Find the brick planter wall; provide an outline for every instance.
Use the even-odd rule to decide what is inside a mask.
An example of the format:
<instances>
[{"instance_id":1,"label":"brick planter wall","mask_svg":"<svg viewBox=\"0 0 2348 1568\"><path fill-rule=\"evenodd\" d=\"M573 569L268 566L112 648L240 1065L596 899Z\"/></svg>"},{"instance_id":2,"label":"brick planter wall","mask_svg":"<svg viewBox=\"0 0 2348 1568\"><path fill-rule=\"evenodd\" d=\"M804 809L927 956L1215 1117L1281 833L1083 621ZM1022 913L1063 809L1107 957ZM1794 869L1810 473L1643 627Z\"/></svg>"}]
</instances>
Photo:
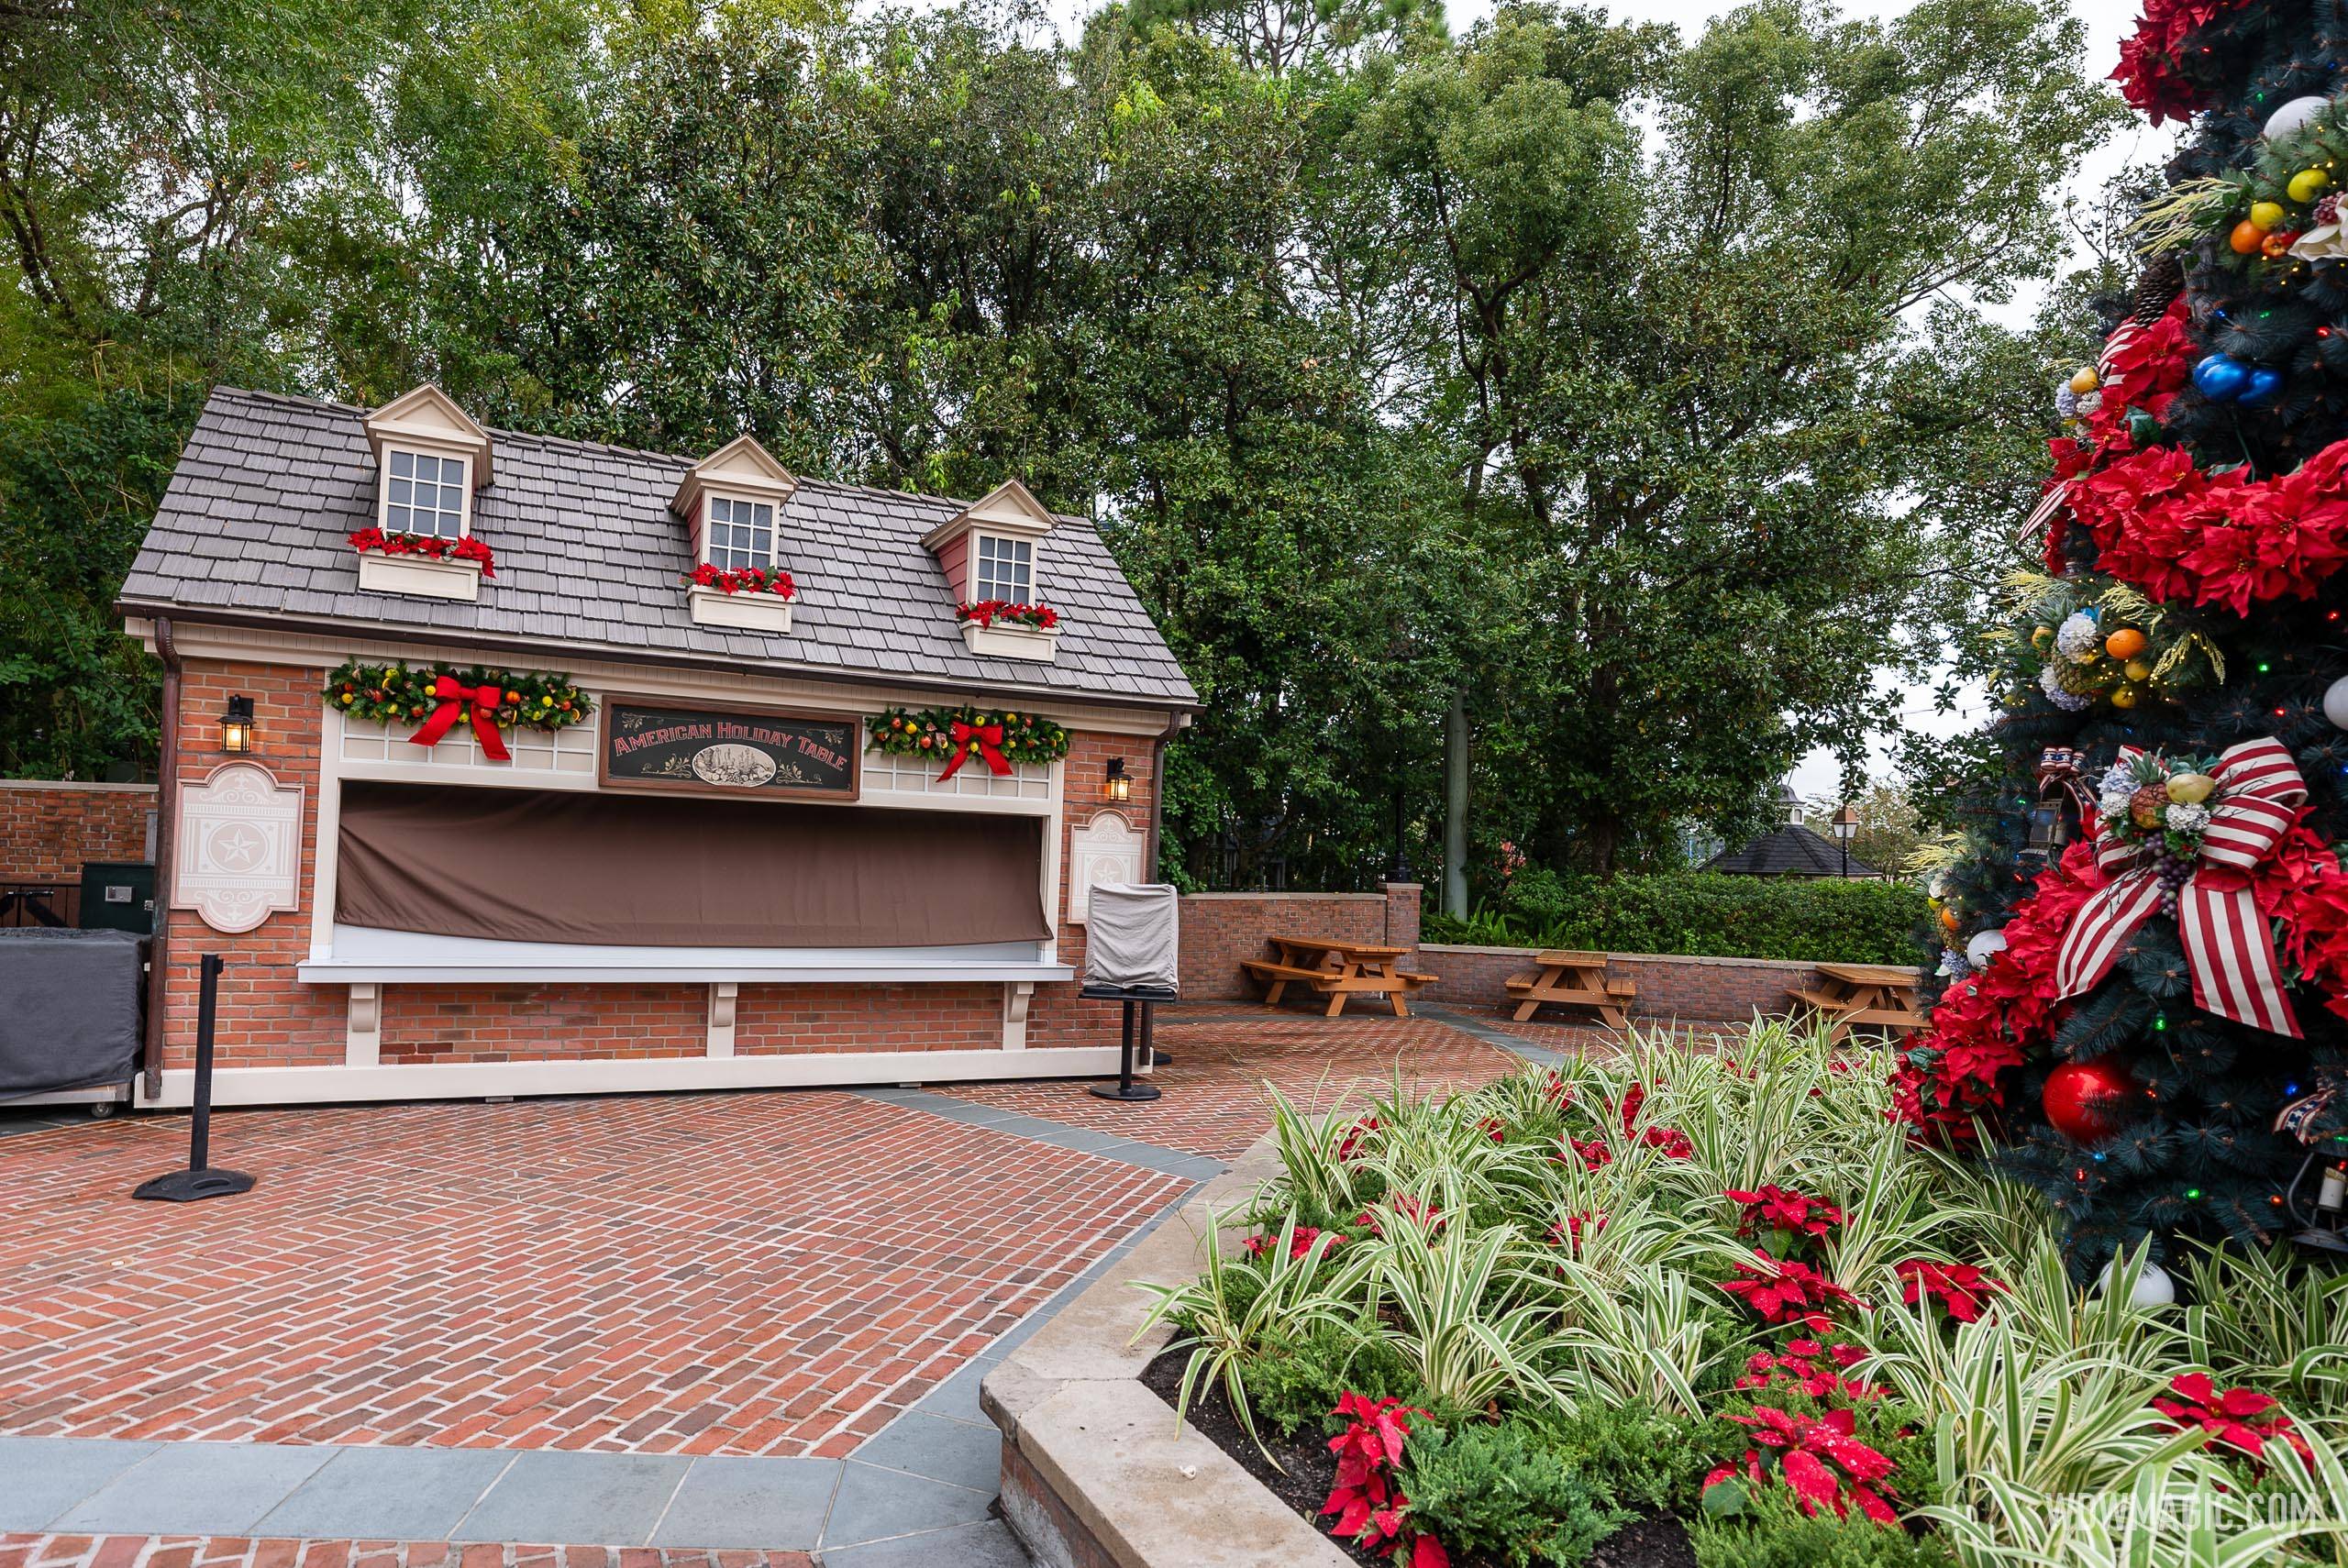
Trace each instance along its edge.
<instances>
[{"instance_id":1,"label":"brick planter wall","mask_svg":"<svg viewBox=\"0 0 2348 1568\"><path fill-rule=\"evenodd\" d=\"M1800 961L1677 955L1609 955L1608 975L1635 981L1639 993L1632 1009L1634 1017L1651 1021L1743 1021L1755 1015L1781 1016L1789 1012L1789 987L1811 984L1820 977L1812 966ZM1503 982L1515 974L1534 972L1538 949L1466 945L1426 944L1419 951L1420 966L1443 977L1419 993L1421 998L1465 1009L1490 1010L1509 1000ZM1585 1009L1547 1009L1535 1017L1567 1021L1592 1017Z\"/></svg>"},{"instance_id":2,"label":"brick planter wall","mask_svg":"<svg viewBox=\"0 0 2348 1568\"><path fill-rule=\"evenodd\" d=\"M157 789L152 785L0 779L0 881L76 883L85 862L139 862L149 857L150 827L156 809Z\"/></svg>"},{"instance_id":3,"label":"brick planter wall","mask_svg":"<svg viewBox=\"0 0 2348 1568\"><path fill-rule=\"evenodd\" d=\"M1184 1000L1256 999L1260 992L1241 972L1241 962L1268 956L1268 938L1276 933L1328 937L1373 944L1415 946L1418 938L1421 892L1419 884L1394 884L1377 893L1211 893L1186 895L1180 900L1181 985Z\"/></svg>"}]
</instances>

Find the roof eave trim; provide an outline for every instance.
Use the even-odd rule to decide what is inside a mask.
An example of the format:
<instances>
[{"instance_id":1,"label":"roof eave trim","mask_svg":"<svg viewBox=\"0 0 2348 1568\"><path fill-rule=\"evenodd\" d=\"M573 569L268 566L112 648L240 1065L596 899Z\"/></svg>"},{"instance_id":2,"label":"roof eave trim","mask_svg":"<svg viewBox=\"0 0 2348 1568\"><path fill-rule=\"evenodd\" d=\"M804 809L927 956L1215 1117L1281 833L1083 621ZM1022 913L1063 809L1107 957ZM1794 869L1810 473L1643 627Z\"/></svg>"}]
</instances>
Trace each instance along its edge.
<instances>
[{"instance_id":1,"label":"roof eave trim","mask_svg":"<svg viewBox=\"0 0 2348 1568\"><path fill-rule=\"evenodd\" d=\"M790 678L832 684L878 685L964 694L981 682L878 669L853 669L760 661L753 663L715 656L674 653L603 643L568 642L459 628L414 627L387 623L192 607L170 602L121 598L112 607L117 618L169 616L176 624L220 626L361 637L404 644L457 644L520 651L546 650L550 657L566 653L660 667ZM982 682L1024 699L1062 700L1119 709L1194 714L1204 712L1198 699L1110 692L1096 690Z\"/></svg>"}]
</instances>

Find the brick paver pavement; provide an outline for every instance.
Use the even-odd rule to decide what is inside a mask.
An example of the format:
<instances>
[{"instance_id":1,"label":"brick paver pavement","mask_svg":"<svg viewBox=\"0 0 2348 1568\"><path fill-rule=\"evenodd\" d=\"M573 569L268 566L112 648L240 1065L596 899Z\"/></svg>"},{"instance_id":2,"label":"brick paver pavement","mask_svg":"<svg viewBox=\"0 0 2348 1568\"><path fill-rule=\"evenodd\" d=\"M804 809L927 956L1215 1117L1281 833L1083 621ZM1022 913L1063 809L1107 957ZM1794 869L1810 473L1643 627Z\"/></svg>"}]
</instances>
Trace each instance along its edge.
<instances>
[{"instance_id":1,"label":"brick paver pavement","mask_svg":"<svg viewBox=\"0 0 2348 1568\"><path fill-rule=\"evenodd\" d=\"M134 1184L184 1160L184 1118L140 1117L9 1138L0 1151L10 1210L0 1242L0 1432L31 1435L841 1457L1190 1186L1180 1178L838 1092L777 1092L237 1111L216 1120L214 1159L260 1177L251 1195L185 1206L128 1201Z\"/></svg>"},{"instance_id":2,"label":"brick paver pavement","mask_svg":"<svg viewBox=\"0 0 2348 1568\"><path fill-rule=\"evenodd\" d=\"M1160 1100L1128 1105L1091 1096L1085 1083L1039 1080L938 1087L938 1093L1226 1160L1247 1149L1271 1124L1267 1080L1308 1110L1324 1110L1347 1095L1359 1099L1387 1092L1399 1064L1406 1088L1415 1093L1438 1092L1488 1083L1523 1066L1523 1060L1434 1019L1304 1017L1270 1011L1235 1016L1226 1010L1193 1020L1169 1008L1159 1013L1157 1042L1176 1059L1150 1079L1164 1092Z\"/></svg>"},{"instance_id":3,"label":"brick paver pavement","mask_svg":"<svg viewBox=\"0 0 2348 1568\"><path fill-rule=\"evenodd\" d=\"M184 1536L0 1534L0 1568L814 1568L814 1560L804 1552L365 1540L304 1540Z\"/></svg>"}]
</instances>

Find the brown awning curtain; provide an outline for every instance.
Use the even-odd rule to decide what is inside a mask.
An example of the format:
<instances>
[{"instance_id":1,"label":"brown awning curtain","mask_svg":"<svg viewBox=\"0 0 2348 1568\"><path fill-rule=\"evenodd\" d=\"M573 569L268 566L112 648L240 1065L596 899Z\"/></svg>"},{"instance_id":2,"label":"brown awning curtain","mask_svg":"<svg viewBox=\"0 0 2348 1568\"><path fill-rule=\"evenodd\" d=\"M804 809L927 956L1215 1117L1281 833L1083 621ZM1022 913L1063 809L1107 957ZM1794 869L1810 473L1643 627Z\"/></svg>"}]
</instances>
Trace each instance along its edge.
<instances>
[{"instance_id":1,"label":"brown awning curtain","mask_svg":"<svg viewBox=\"0 0 2348 1568\"><path fill-rule=\"evenodd\" d=\"M335 913L340 923L500 940L608 944L810 947L921 946L1043 940L1049 936L1040 892L1043 822L1038 818L566 791L493 790L351 781L342 790Z\"/></svg>"}]
</instances>

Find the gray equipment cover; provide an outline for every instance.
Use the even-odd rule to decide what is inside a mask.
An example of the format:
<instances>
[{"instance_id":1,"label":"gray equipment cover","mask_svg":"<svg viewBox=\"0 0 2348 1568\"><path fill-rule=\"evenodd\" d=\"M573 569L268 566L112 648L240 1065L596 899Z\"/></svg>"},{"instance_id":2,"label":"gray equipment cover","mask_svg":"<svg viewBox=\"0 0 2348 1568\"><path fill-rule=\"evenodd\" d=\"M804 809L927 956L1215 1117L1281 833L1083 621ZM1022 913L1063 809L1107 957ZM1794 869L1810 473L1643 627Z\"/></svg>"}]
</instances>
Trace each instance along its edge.
<instances>
[{"instance_id":1,"label":"gray equipment cover","mask_svg":"<svg viewBox=\"0 0 2348 1568\"><path fill-rule=\"evenodd\" d=\"M1087 982L1092 985L1125 988L1179 989L1178 889L1164 884L1099 884L1088 893L1087 947Z\"/></svg>"},{"instance_id":2,"label":"gray equipment cover","mask_svg":"<svg viewBox=\"0 0 2348 1568\"><path fill-rule=\"evenodd\" d=\"M140 1042L141 951L146 939L126 931L0 928L0 1098L123 1082L135 1076Z\"/></svg>"}]
</instances>

